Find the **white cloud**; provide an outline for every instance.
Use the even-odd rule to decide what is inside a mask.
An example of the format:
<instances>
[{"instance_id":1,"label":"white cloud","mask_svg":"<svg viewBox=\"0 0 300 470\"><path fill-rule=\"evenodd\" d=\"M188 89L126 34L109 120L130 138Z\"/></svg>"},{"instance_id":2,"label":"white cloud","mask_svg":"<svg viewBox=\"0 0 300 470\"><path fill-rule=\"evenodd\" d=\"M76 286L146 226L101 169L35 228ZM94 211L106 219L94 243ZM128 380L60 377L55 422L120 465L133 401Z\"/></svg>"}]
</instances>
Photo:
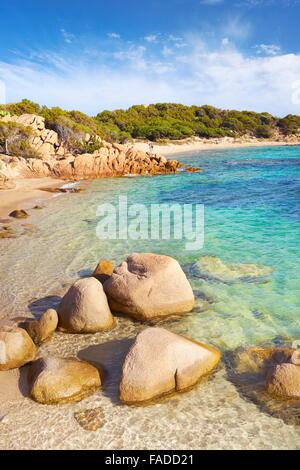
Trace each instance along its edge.
<instances>
[{"instance_id":1,"label":"white cloud","mask_svg":"<svg viewBox=\"0 0 300 470\"><path fill-rule=\"evenodd\" d=\"M69 44L72 43L75 38L75 35L66 31L64 28L61 28L60 31L63 37L64 41L64 42Z\"/></svg>"},{"instance_id":2,"label":"white cloud","mask_svg":"<svg viewBox=\"0 0 300 470\"><path fill-rule=\"evenodd\" d=\"M300 77L300 55L295 54L259 55L248 56L235 49L231 43L221 44L218 50L213 50L199 37L193 37L189 42L189 48L176 49L176 53L166 44L158 52L156 47L146 48L142 46L121 44L123 48L113 52L109 50L106 55L91 55L84 58L78 52L73 56L63 56L58 53L34 53L24 61L15 56L12 63L0 62L0 77L5 81L7 90L7 101L16 101L25 97L49 106L60 106L67 109L79 109L92 115L103 109L113 109L142 103L161 102L181 102L185 104L208 104L227 109L245 109L270 112L279 115L291 113L300 114L300 107L293 101L294 85Z\"/></svg>"},{"instance_id":3,"label":"white cloud","mask_svg":"<svg viewBox=\"0 0 300 470\"><path fill-rule=\"evenodd\" d=\"M184 38L177 36L175 36L172 34L168 36L168 40L170 41L174 41L176 42L184 40L182 39Z\"/></svg>"},{"instance_id":4,"label":"white cloud","mask_svg":"<svg viewBox=\"0 0 300 470\"><path fill-rule=\"evenodd\" d=\"M144 37L144 39L148 42L156 42L157 38L157 35L152 34L154 35L149 35Z\"/></svg>"},{"instance_id":5,"label":"white cloud","mask_svg":"<svg viewBox=\"0 0 300 470\"><path fill-rule=\"evenodd\" d=\"M221 44L224 46L226 46L230 44L230 40L229 39L225 37L225 38L222 39Z\"/></svg>"},{"instance_id":6,"label":"white cloud","mask_svg":"<svg viewBox=\"0 0 300 470\"><path fill-rule=\"evenodd\" d=\"M118 39L120 38L120 34L116 33L107 33L107 36L113 39Z\"/></svg>"},{"instance_id":7,"label":"white cloud","mask_svg":"<svg viewBox=\"0 0 300 470\"><path fill-rule=\"evenodd\" d=\"M222 32L226 37L241 40L247 39L251 32L252 28L252 27L250 23L245 21L238 15L232 15L234 16L229 16L225 22L222 28Z\"/></svg>"},{"instance_id":8,"label":"white cloud","mask_svg":"<svg viewBox=\"0 0 300 470\"><path fill-rule=\"evenodd\" d=\"M272 44L259 44L261 45L256 45L255 48L256 49L258 54L264 54L272 56L276 56L277 55L281 52L281 50L280 46Z\"/></svg>"},{"instance_id":9,"label":"white cloud","mask_svg":"<svg viewBox=\"0 0 300 470\"><path fill-rule=\"evenodd\" d=\"M165 45L164 46L162 52L163 56L167 57L168 56L173 55L175 53L173 49Z\"/></svg>"}]
</instances>

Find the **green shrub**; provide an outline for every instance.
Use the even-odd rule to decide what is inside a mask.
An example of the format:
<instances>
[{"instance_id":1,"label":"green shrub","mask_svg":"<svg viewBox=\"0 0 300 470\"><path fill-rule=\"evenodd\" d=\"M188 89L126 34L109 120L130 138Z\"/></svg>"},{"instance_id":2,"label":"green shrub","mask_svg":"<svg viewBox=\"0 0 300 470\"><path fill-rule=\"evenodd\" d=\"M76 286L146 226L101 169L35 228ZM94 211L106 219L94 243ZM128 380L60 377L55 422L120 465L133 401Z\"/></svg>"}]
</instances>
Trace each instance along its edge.
<instances>
[{"instance_id":1,"label":"green shrub","mask_svg":"<svg viewBox=\"0 0 300 470\"><path fill-rule=\"evenodd\" d=\"M8 155L21 156L24 158L40 158L40 154L36 150L31 147L29 140L33 133L33 129L28 126L23 126L14 122L0 122L0 151Z\"/></svg>"},{"instance_id":2,"label":"green shrub","mask_svg":"<svg viewBox=\"0 0 300 470\"><path fill-rule=\"evenodd\" d=\"M255 129L255 133L256 137L261 138L265 138L267 139L272 137L273 133L273 131L271 127L267 125L260 125Z\"/></svg>"}]
</instances>

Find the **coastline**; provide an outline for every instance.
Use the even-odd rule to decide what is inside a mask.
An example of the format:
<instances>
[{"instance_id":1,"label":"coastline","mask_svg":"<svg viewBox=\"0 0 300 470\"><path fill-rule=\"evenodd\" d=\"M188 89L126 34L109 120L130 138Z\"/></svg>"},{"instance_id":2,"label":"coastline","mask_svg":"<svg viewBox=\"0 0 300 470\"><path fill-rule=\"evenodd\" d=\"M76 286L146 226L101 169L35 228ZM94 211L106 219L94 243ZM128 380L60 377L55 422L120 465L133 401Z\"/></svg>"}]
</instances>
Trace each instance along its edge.
<instances>
[{"instance_id":1,"label":"coastline","mask_svg":"<svg viewBox=\"0 0 300 470\"><path fill-rule=\"evenodd\" d=\"M7 217L10 212L16 209L27 209L31 208L33 204L53 197L53 193L40 190L40 188L49 187L56 188L66 184L65 180L49 176L40 178L22 178L14 179L16 187L12 189L1 190L0 207L0 217ZM194 140L186 139L177 143L157 144L153 145L153 153L165 156L198 151L218 149L228 149L254 147L285 146L295 146L300 145L300 142L274 141L270 141L254 139L250 141L241 139L237 141L233 141L233 139L224 138L225 139L200 139ZM134 145L135 150L149 152L149 146L152 142L135 142Z\"/></svg>"},{"instance_id":2,"label":"coastline","mask_svg":"<svg viewBox=\"0 0 300 470\"><path fill-rule=\"evenodd\" d=\"M4 372L0 388L0 425L3 436L2 448L12 449L125 449L163 449L167 440L170 451L177 448L194 449L232 448L269 449L273 448L288 449L295 448L299 442L299 429L266 412L260 403L255 402L251 395L246 401L240 385L228 379L228 368L220 366L212 379L192 389L185 394L170 396L168 400L149 406L138 407L121 405L117 402L120 370L119 365L127 351L128 338L132 338L146 326L121 315L114 329L92 335L55 333L50 342L42 344L39 349L39 357L55 355L70 356L97 363L108 372L103 381L104 389L77 403L61 405L40 405L29 398L26 368ZM11 320L16 326L21 319L35 317L49 308L56 308L69 283L92 272L100 258L105 257L118 266L128 252L134 252L136 241L126 242L99 241L95 235L95 227L88 222L94 218L98 196L111 196L111 192L120 193L126 185L131 188L129 196L138 198L142 189L146 189L144 179L135 178L133 183L115 177L112 189L102 181L82 197L55 198L41 211L32 211L32 223L39 229L29 237L3 240L3 255L1 259L2 276L5 280L0 295L3 321ZM280 280L283 272L289 273L286 279L293 278L296 271L289 271L288 266L275 270L273 283L257 283L224 284L212 281L205 283L197 278L189 278L197 299L196 313L168 321L164 326L175 333L214 345L224 351L234 351L242 345L251 346L276 336L278 331L283 331L288 344L293 326L287 330L280 324L283 308L272 285ZM105 423L95 431L88 432L74 419L75 413L101 409ZM238 251L237 242L245 235L241 226L240 236L229 240L222 250L228 261L253 262L247 258L247 247L234 258L234 252ZM187 263L178 246L166 245L162 240L162 250L183 264ZM167 198L172 199L173 187L167 188L166 179L149 179L149 184L158 184L157 191L168 191ZM245 185L231 184L226 189L227 194L236 196L249 188L244 174ZM211 254L218 256L219 239L227 240L220 231L210 249ZM219 198L226 200L221 188L213 184L212 191L219 207ZM279 266L282 256L277 249L270 248L270 257ZM231 219L225 214L217 221L221 231L227 218L229 225ZM187 195L186 186L180 186L180 174L176 189ZM202 291L210 302L204 311ZM194 262L199 255L195 253L190 256L189 263ZM151 252L151 245L144 244L143 251ZM293 325L296 317L292 315L286 323ZM240 180L234 169L231 173L235 181ZM253 261L265 252L258 249ZM210 159L210 153L203 153L203 159ZM187 428L193 416L193 429ZM276 303L274 310L269 310L271 303ZM37 434L32 431L38 427L42 431ZM260 262L269 265L266 259L260 258ZM288 303L290 299L287 294L283 300ZM265 180L271 189L273 182ZM255 252L254 247L250 245L250 251ZM216 160L215 170L220 166ZM259 235L257 241L263 246ZM228 252L229 244L234 248ZM188 429L186 434L180 429ZM264 166L261 170L269 172Z\"/></svg>"},{"instance_id":3,"label":"coastline","mask_svg":"<svg viewBox=\"0 0 300 470\"><path fill-rule=\"evenodd\" d=\"M178 143L158 144L153 144L153 153L157 153L166 156L164 155L190 152L199 150L226 149L236 148L257 147L280 146L296 146L300 145L300 142L274 141L253 139L253 141L244 140L232 141L228 141L225 139L218 139L220 140L213 139L213 143L206 139L201 140L187 141L178 141ZM152 142L135 142L134 147L145 152L149 152L149 145Z\"/></svg>"},{"instance_id":4,"label":"coastline","mask_svg":"<svg viewBox=\"0 0 300 470\"><path fill-rule=\"evenodd\" d=\"M14 179L17 188L1 190L0 196L0 217L7 217L10 212L16 209L30 209L34 203L53 197L53 193L41 190L40 188L50 187L55 188L67 183L64 181L59 179L55 179L51 177L44 177L42 178L24 178Z\"/></svg>"}]
</instances>

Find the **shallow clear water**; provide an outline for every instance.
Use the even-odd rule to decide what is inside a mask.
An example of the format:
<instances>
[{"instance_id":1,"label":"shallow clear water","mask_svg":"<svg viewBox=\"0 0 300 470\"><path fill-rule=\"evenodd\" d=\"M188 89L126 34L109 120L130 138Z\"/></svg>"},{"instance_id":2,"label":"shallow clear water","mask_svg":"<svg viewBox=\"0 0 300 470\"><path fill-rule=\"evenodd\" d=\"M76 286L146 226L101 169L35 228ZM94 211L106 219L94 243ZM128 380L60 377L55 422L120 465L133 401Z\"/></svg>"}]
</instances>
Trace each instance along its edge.
<instances>
[{"instance_id":1,"label":"shallow clear water","mask_svg":"<svg viewBox=\"0 0 300 470\"><path fill-rule=\"evenodd\" d=\"M178 320L168 321L161 325L198 340L212 344L226 353L238 347L269 342L290 346L292 341L300 338L300 314L298 252L300 220L299 205L300 147L272 147L266 148L215 150L175 156L184 163L203 168L204 173L184 173L173 175L99 180L89 184L84 193L59 196L48 201L43 211L32 211L28 221L37 227L37 232L12 240L0 240L0 310L5 318L39 314L50 305L55 306L60 297L44 298L61 290L63 284L89 274L102 257L119 264L133 251L148 251L174 256L189 274L189 265L203 255L217 256L226 262L257 263L272 267L273 272L268 282L226 284L189 277L197 297L197 304L194 312ZM64 335L58 332L52 341L40 348L40 354L80 355L107 364L111 378L103 392L72 406L46 407L35 404L28 399L6 406L19 426L17 430L8 424L2 429L7 447L55 448L184 448L300 448L300 428L288 425L245 398L229 380L223 364L213 379L187 394L147 408L120 407L116 397L117 363L122 355L118 340L134 335L143 326L124 318L119 318L117 328L109 333L93 335ZM97 207L102 202L117 203L117 195L127 195L129 203L196 203L205 205L205 243L201 250L185 251L185 240L99 240L96 235ZM103 407L108 424L93 434L82 431L73 420L73 411L95 405ZM30 430L38 423L42 426L44 438L31 435ZM94 344L91 358L84 350ZM58 439L52 434L60 431ZM40 423L47 417L48 422Z\"/></svg>"}]
</instances>

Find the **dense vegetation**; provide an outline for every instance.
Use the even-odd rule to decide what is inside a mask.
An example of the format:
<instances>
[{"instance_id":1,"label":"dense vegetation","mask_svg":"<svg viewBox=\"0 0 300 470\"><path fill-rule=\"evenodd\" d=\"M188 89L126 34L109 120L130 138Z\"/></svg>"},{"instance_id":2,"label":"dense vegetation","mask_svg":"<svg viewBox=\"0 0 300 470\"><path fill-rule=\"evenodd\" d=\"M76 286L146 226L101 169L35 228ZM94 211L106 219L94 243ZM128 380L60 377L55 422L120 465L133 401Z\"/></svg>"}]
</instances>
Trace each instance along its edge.
<instances>
[{"instance_id":1,"label":"dense vegetation","mask_svg":"<svg viewBox=\"0 0 300 470\"><path fill-rule=\"evenodd\" d=\"M126 110L102 111L93 118L79 111L66 111L58 107L48 108L25 99L20 102L0 106L0 114L7 112L18 115L26 113L33 113L43 116L46 120L46 126L57 131L62 141L67 144L74 150L78 147L78 152L95 150L100 145L97 139L89 145L82 143L82 136L87 133L93 136L99 136L107 140L122 142L133 139L146 139L157 141L166 139L175 140L193 136L212 138L226 136L232 136L236 137L248 134L260 138L269 138L278 131L285 135L294 134L300 131L300 116L289 115L284 118L277 118L268 113L259 113L248 111L222 110L207 105L201 106L185 106L180 104L166 103L152 104L148 106L140 105L133 106Z\"/></svg>"},{"instance_id":2,"label":"dense vegetation","mask_svg":"<svg viewBox=\"0 0 300 470\"><path fill-rule=\"evenodd\" d=\"M18 124L14 122L0 122L0 152L6 154L19 156L20 155L26 158L39 158L40 156L36 150L31 147L29 140L33 133L32 127L25 127Z\"/></svg>"}]
</instances>

